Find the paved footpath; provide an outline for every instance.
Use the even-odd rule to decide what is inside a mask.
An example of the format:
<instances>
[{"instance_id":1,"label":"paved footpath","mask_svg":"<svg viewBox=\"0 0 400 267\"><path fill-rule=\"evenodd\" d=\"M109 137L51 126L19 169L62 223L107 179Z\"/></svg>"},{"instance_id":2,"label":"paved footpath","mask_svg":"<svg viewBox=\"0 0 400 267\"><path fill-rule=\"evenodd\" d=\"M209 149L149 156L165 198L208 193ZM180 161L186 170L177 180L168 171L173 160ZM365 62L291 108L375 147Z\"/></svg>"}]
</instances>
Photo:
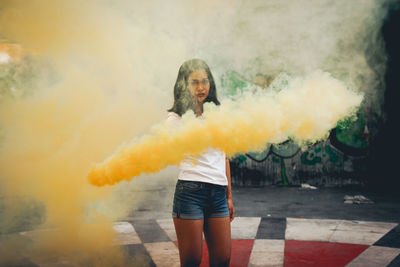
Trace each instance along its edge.
<instances>
[{"instance_id":1,"label":"paved footpath","mask_svg":"<svg viewBox=\"0 0 400 267\"><path fill-rule=\"evenodd\" d=\"M296 188L270 188L235 189L234 193L237 215L232 224L232 249L231 266L388 266L400 266L400 200L396 197L359 191L352 189L321 189L313 191L307 191ZM164 206L158 209L143 206L132 212L132 216L114 223L118 243L131 266L179 266L179 256L173 222ZM370 198L375 203L363 204L343 204L344 195L361 193ZM65 260L63 265L31 261L25 266L70 266ZM202 266L208 266L208 253L204 243ZM20 233L28 237L30 233Z\"/></svg>"}]
</instances>

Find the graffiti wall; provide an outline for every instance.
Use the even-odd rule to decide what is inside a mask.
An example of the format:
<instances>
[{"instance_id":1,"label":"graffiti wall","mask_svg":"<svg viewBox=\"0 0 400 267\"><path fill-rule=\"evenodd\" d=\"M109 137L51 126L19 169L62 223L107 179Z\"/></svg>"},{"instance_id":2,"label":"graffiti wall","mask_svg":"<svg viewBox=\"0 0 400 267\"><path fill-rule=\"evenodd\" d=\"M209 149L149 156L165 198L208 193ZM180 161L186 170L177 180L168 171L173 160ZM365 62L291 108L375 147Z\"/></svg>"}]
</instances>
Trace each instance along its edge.
<instances>
[{"instance_id":1,"label":"graffiti wall","mask_svg":"<svg viewBox=\"0 0 400 267\"><path fill-rule=\"evenodd\" d=\"M285 186L290 185L299 185L303 183L328 186L333 185L361 184L365 182L369 140L371 136L367 119L369 114L368 105L364 103L358 112L356 119L341 122L336 128L332 129L327 140L312 145L306 148L302 148L289 140L279 144L266 144L264 150L238 155L230 160L231 168L232 184L242 186L261 186L273 184ZM279 90L286 84L287 76L281 74L275 77L259 74L255 75L253 80L247 80L237 72L229 72L224 76L225 80L221 81L223 86L228 89L228 95L236 96L241 93L249 90L255 92L259 90Z\"/></svg>"},{"instance_id":2,"label":"graffiti wall","mask_svg":"<svg viewBox=\"0 0 400 267\"><path fill-rule=\"evenodd\" d=\"M266 150L261 153L251 152L243 155L239 155L231 160L232 183L236 185L245 186L261 186L273 184L282 185L298 185L305 183L316 185L333 185L362 184L364 183L366 167L366 157L362 155L353 155L347 154L340 150L331 143L333 143L330 139L314 145L308 149L304 151L289 141L281 147L272 145Z\"/></svg>"}]
</instances>

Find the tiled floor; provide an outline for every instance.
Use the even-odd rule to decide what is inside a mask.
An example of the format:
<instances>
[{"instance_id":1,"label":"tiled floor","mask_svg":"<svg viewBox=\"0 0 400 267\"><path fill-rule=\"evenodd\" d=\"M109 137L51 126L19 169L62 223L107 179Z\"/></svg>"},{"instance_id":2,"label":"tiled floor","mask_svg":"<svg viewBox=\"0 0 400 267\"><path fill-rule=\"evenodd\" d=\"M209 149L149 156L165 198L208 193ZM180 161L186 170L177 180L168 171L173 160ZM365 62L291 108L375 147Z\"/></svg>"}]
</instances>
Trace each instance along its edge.
<instances>
[{"instance_id":1,"label":"tiled floor","mask_svg":"<svg viewBox=\"0 0 400 267\"><path fill-rule=\"evenodd\" d=\"M288 218L254 217L236 217L232 224L232 249L231 266L364 266L399 266L400 260L400 226L395 223L318 219ZM118 243L133 266L179 266L179 256L174 228L172 219L161 219L159 220L139 220L116 222L113 227L117 232ZM208 253L204 242L202 266L208 266ZM49 266L44 262L30 262L35 266Z\"/></svg>"}]
</instances>

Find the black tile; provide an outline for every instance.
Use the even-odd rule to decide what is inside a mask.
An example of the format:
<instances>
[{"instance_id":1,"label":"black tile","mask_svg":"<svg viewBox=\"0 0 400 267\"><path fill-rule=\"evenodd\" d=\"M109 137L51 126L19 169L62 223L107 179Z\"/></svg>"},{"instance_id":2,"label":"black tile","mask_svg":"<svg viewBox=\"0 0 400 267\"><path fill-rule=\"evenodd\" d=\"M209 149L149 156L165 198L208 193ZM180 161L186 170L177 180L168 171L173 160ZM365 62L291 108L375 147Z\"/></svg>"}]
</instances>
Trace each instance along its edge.
<instances>
[{"instance_id":1,"label":"black tile","mask_svg":"<svg viewBox=\"0 0 400 267\"><path fill-rule=\"evenodd\" d=\"M256 239L285 239L286 222L286 218L272 218L262 217L259 227L257 232Z\"/></svg>"},{"instance_id":2,"label":"black tile","mask_svg":"<svg viewBox=\"0 0 400 267\"><path fill-rule=\"evenodd\" d=\"M386 266L388 267L399 267L400 265L400 255L398 255L391 263Z\"/></svg>"},{"instance_id":3,"label":"black tile","mask_svg":"<svg viewBox=\"0 0 400 267\"><path fill-rule=\"evenodd\" d=\"M376 242L375 242L374 246L382 246L396 248L400 248L400 225L398 225L390 231L380 239Z\"/></svg>"},{"instance_id":4,"label":"black tile","mask_svg":"<svg viewBox=\"0 0 400 267\"><path fill-rule=\"evenodd\" d=\"M155 220L137 220L129 222L133 224L135 230L143 243L162 242L167 241L171 241L170 239L164 231Z\"/></svg>"},{"instance_id":5,"label":"black tile","mask_svg":"<svg viewBox=\"0 0 400 267\"><path fill-rule=\"evenodd\" d=\"M152 259L150 255L145 248L143 244L129 244L131 245L127 245L121 246L121 250L122 250L125 256L125 262L126 266L131 266L150 267L154 267L156 266Z\"/></svg>"}]
</instances>

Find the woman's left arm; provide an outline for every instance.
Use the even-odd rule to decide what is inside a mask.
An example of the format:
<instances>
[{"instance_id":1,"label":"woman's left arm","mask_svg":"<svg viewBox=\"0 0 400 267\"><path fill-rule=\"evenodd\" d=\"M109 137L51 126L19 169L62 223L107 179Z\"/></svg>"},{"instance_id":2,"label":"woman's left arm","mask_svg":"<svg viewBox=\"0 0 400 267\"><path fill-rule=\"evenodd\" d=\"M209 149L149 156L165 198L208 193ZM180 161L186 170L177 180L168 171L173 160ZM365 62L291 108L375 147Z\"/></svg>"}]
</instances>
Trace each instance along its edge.
<instances>
[{"instance_id":1,"label":"woman's left arm","mask_svg":"<svg viewBox=\"0 0 400 267\"><path fill-rule=\"evenodd\" d=\"M227 200L230 216L230 221L232 221L233 220L235 215L235 211L232 199L231 180L230 167L229 160L226 156L226 174L228 183L227 190Z\"/></svg>"}]
</instances>

